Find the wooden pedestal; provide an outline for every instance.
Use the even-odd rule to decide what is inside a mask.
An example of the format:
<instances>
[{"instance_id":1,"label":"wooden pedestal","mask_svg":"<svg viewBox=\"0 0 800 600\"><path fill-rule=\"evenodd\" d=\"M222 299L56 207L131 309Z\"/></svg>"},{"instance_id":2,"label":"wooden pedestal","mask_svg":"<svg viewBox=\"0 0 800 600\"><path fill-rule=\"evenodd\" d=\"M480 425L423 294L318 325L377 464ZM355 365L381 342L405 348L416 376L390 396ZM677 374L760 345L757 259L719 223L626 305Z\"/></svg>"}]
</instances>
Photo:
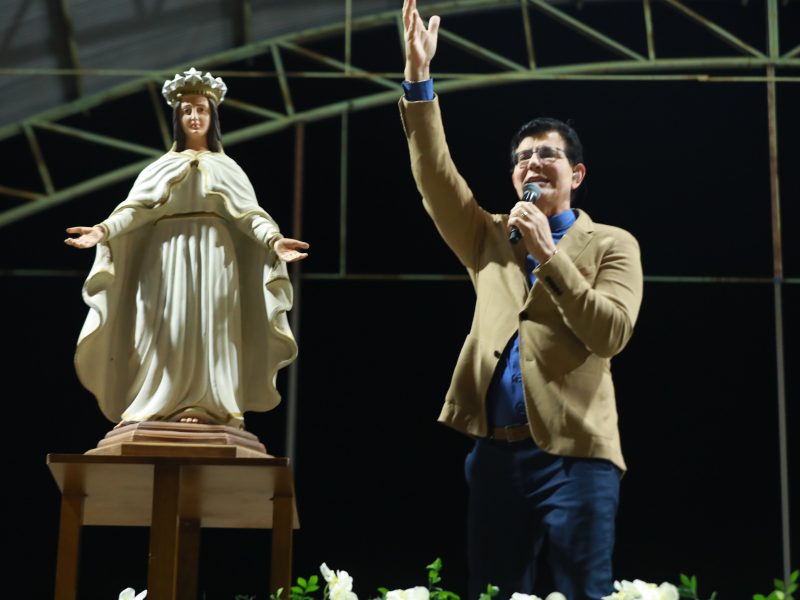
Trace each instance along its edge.
<instances>
[{"instance_id":1,"label":"wooden pedestal","mask_svg":"<svg viewBox=\"0 0 800 600\"><path fill-rule=\"evenodd\" d=\"M110 430L96 447L85 454L153 456L236 457L271 457L264 446L255 435L244 430L222 425L216 425L154 421L132 423Z\"/></svg>"},{"instance_id":2,"label":"wooden pedestal","mask_svg":"<svg viewBox=\"0 0 800 600\"><path fill-rule=\"evenodd\" d=\"M77 596L78 559L81 527L85 525L150 526L150 544L147 587L149 600L196 600L200 532L202 528L235 528L272 529L271 575L270 592L291 587L292 534L299 525L295 501L293 477L286 458L264 456L246 458L192 455L192 447L184 448L182 457L174 445L151 444L134 450L134 454L149 448L150 455L78 454L48 454L47 463L62 495L55 592L55 600L75 600Z\"/></svg>"}]
</instances>

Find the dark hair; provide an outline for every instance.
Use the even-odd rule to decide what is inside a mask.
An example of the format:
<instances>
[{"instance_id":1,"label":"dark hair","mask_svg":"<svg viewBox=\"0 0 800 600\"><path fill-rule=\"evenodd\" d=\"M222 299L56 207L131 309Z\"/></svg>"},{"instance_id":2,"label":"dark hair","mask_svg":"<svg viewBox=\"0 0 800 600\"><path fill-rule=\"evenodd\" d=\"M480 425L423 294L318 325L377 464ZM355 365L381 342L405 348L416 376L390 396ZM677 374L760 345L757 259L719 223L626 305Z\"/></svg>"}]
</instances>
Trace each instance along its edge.
<instances>
[{"instance_id":1,"label":"dark hair","mask_svg":"<svg viewBox=\"0 0 800 600\"><path fill-rule=\"evenodd\" d=\"M511 141L511 158L512 168L516 165L515 156L516 150L524 138L552 132L558 133L564 140L565 144L564 152L571 166L583 162L583 147L577 133L573 128L571 121L565 122L553 118L541 117L532 120L522 126L513 137Z\"/></svg>"},{"instance_id":2,"label":"dark hair","mask_svg":"<svg viewBox=\"0 0 800 600\"><path fill-rule=\"evenodd\" d=\"M207 145L210 151L217 152L221 151L221 134L218 111L216 104L212 99L208 98L208 102L210 109L210 122L206 140ZM186 149L186 136L181 125L181 115L180 110L181 104L179 101L173 109L173 136L176 146L176 151L180 152Z\"/></svg>"}]
</instances>

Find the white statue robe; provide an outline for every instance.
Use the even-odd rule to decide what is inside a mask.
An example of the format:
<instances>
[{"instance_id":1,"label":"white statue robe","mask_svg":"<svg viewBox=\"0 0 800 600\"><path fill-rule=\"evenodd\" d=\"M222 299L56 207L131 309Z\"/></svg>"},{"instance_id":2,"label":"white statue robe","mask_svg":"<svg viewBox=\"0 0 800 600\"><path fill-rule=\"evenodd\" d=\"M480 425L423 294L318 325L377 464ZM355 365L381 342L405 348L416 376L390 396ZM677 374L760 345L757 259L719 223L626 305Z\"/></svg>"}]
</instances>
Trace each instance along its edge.
<instances>
[{"instance_id":1,"label":"white statue robe","mask_svg":"<svg viewBox=\"0 0 800 600\"><path fill-rule=\"evenodd\" d=\"M296 358L297 348L286 314L292 307L292 290L285 263L271 249L280 232L276 223L258 204L251 183L240 167L222 152L192 152L169 152L141 171L129 195L102 224L109 237L96 247L96 259L83 287L83 297L90 310L80 334L75 356L76 371L82 384L94 394L105 416L113 422L170 421L197 414L210 422L242 427L245 411L268 411L281 401L275 385L278 371Z\"/></svg>"}]
</instances>

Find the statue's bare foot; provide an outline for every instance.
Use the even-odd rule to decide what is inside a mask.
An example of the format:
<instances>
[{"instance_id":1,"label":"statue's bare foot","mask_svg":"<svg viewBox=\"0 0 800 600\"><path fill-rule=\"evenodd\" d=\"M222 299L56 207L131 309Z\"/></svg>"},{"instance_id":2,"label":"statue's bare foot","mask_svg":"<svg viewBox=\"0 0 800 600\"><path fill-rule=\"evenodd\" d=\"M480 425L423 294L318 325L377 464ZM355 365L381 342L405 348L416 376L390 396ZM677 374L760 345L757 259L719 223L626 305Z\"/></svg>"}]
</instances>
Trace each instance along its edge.
<instances>
[{"instance_id":1,"label":"statue's bare foot","mask_svg":"<svg viewBox=\"0 0 800 600\"><path fill-rule=\"evenodd\" d=\"M177 411L164 420L172 422L191 424L214 425L220 424L220 420L214 415L210 413L202 407L196 406L190 406Z\"/></svg>"},{"instance_id":2,"label":"statue's bare foot","mask_svg":"<svg viewBox=\"0 0 800 600\"><path fill-rule=\"evenodd\" d=\"M134 423L135 422L129 421L125 421L123 420L116 424L113 429L117 429Z\"/></svg>"},{"instance_id":3,"label":"statue's bare foot","mask_svg":"<svg viewBox=\"0 0 800 600\"><path fill-rule=\"evenodd\" d=\"M203 417L191 415L192 416L184 416L179 418L178 422L183 423L207 424L207 420Z\"/></svg>"}]
</instances>

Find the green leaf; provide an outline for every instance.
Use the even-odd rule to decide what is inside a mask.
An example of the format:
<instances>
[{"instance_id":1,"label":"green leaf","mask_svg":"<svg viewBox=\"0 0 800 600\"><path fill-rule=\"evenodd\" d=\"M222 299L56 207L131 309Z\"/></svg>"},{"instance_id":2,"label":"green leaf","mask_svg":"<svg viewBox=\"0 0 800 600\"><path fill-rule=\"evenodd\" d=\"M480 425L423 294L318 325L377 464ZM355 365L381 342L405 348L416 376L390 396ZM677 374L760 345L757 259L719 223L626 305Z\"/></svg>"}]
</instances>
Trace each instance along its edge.
<instances>
[{"instance_id":1,"label":"green leaf","mask_svg":"<svg viewBox=\"0 0 800 600\"><path fill-rule=\"evenodd\" d=\"M426 569L440 570L442 567L442 562L440 558L436 558L434 562L426 566Z\"/></svg>"},{"instance_id":2,"label":"green leaf","mask_svg":"<svg viewBox=\"0 0 800 600\"><path fill-rule=\"evenodd\" d=\"M303 588L306 588L308 584L307 580L306 579L302 577L298 577L297 580L298 585Z\"/></svg>"},{"instance_id":3,"label":"green leaf","mask_svg":"<svg viewBox=\"0 0 800 600\"><path fill-rule=\"evenodd\" d=\"M766 600L766 597L762 594L756 594L753 596L753 600Z\"/></svg>"},{"instance_id":4,"label":"green leaf","mask_svg":"<svg viewBox=\"0 0 800 600\"><path fill-rule=\"evenodd\" d=\"M682 584L688 588L691 588L691 582L690 577L684 574L680 574L679 576L681 584Z\"/></svg>"},{"instance_id":5,"label":"green leaf","mask_svg":"<svg viewBox=\"0 0 800 600\"><path fill-rule=\"evenodd\" d=\"M678 591L680 598L689 598L693 599L695 596L689 587L685 585L678 586Z\"/></svg>"}]
</instances>

